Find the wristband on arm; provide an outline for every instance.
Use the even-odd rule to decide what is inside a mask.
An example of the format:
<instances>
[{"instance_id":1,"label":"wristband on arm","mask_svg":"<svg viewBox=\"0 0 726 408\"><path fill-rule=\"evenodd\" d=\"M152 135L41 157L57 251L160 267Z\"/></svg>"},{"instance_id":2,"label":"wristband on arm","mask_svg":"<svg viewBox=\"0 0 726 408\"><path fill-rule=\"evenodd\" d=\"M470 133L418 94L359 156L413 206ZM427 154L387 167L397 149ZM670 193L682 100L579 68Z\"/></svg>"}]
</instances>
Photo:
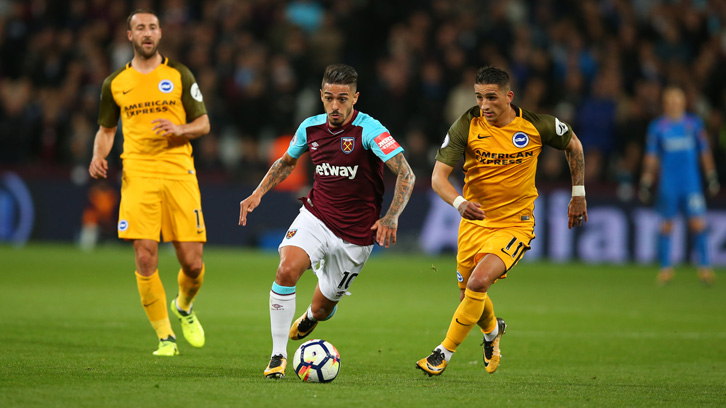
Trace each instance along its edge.
<instances>
[{"instance_id":1,"label":"wristband on arm","mask_svg":"<svg viewBox=\"0 0 726 408\"><path fill-rule=\"evenodd\" d=\"M584 185L574 185L576 186L572 186L572 197L583 197L587 194L585 194L585 189Z\"/></svg>"}]
</instances>

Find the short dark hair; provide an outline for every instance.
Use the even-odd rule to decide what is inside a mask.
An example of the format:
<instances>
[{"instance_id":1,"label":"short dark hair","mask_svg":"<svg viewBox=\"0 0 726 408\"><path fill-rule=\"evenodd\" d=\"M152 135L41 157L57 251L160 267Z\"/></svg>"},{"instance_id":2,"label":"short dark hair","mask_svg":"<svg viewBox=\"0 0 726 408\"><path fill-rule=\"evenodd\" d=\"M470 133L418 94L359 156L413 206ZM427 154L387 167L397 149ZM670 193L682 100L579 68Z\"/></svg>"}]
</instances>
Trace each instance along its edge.
<instances>
[{"instance_id":1,"label":"short dark hair","mask_svg":"<svg viewBox=\"0 0 726 408\"><path fill-rule=\"evenodd\" d=\"M489 66L485 66L478 69L476 76L476 84L496 84L502 89L510 90L510 78L508 74L503 70L493 67Z\"/></svg>"},{"instance_id":2,"label":"short dark hair","mask_svg":"<svg viewBox=\"0 0 726 408\"><path fill-rule=\"evenodd\" d=\"M158 18L158 16L154 10L150 9L146 9L140 8L142 9L137 9L131 12L127 19L127 26L128 30L131 30L131 26L130 23L133 16L137 14L151 14Z\"/></svg>"},{"instance_id":3,"label":"short dark hair","mask_svg":"<svg viewBox=\"0 0 726 408\"><path fill-rule=\"evenodd\" d=\"M326 67L321 84L321 89L325 83L344 85L349 85L353 88L357 87L358 74L354 68L345 64L331 64Z\"/></svg>"}]
</instances>

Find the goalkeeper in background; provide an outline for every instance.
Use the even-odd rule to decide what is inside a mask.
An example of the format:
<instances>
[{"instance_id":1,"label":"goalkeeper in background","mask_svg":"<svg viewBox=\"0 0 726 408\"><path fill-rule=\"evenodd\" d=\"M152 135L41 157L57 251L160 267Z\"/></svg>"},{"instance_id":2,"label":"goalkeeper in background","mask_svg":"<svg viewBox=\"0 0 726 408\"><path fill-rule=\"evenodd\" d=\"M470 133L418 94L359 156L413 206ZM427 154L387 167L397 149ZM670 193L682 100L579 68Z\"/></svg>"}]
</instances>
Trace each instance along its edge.
<instances>
[{"instance_id":1,"label":"goalkeeper in background","mask_svg":"<svg viewBox=\"0 0 726 408\"><path fill-rule=\"evenodd\" d=\"M650 202L652 195L651 191L657 173L659 180L656 208L662 219L658 241L658 255L661 267L657 279L659 283L664 284L672 280L675 274L671 260L671 236L674 218L680 210L688 219L688 224L698 256L698 273L701 280L708 285L714 283L715 275L711 266L708 251L708 234L704 217L706 210L699 164L699 158L706 177L707 190L710 196L715 196L720 189L717 173L702 120L696 116L686 112L686 98L683 90L676 86L668 86L663 91L663 106L664 114L651 122L648 129L639 196L644 203Z\"/></svg>"}]
</instances>

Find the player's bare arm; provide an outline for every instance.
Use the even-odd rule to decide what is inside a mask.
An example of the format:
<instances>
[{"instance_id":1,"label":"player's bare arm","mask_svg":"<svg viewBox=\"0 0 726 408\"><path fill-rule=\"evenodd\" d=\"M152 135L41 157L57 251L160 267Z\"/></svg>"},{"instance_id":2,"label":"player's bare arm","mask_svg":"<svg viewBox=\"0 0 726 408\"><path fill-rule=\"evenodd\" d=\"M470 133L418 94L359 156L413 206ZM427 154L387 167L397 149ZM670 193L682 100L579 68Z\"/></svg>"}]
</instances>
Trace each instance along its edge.
<instances>
[{"instance_id":1,"label":"player's bare arm","mask_svg":"<svg viewBox=\"0 0 726 408\"><path fill-rule=\"evenodd\" d=\"M459 195L458 191L454 187L449 180L449 177L454 168L438 160L435 164L432 176L432 189L446 202L453 206L455 201ZM466 201L459 203L457 209L463 218L473 220L483 220L485 216L480 203Z\"/></svg>"},{"instance_id":2,"label":"player's bare arm","mask_svg":"<svg viewBox=\"0 0 726 408\"><path fill-rule=\"evenodd\" d=\"M573 131L572 136L568 145L565 149L565 153L571 173L572 183L573 186L584 186L584 154L582 145ZM578 196L573 195L568 206L568 229L577 226L581 226L583 222L587 222L588 220L586 199L584 195Z\"/></svg>"},{"instance_id":3,"label":"player's bare arm","mask_svg":"<svg viewBox=\"0 0 726 408\"><path fill-rule=\"evenodd\" d=\"M203 114L187 124L179 125L175 124L169 120L164 118L160 118L152 120L153 125L152 130L158 135L168 138L171 145L180 145L209 133L210 129L210 122L207 114Z\"/></svg>"},{"instance_id":4,"label":"player's bare arm","mask_svg":"<svg viewBox=\"0 0 726 408\"><path fill-rule=\"evenodd\" d=\"M247 214L253 211L260 203L263 195L287 178L296 166L298 159L291 156L286 152L283 156L274 162L258 186L249 197L240 202L240 216L238 225L246 226L247 218Z\"/></svg>"},{"instance_id":5,"label":"player's bare arm","mask_svg":"<svg viewBox=\"0 0 726 408\"><path fill-rule=\"evenodd\" d=\"M102 178L103 179L107 178L108 164L106 158L110 152L113 146L116 130L117 127L109 128L100 125L95 137L93 151L93 156L89 168L89 172L90 176L96 179Z\"/></svg>"},{"instance_id":6,"label":"player's bare arm","mask_svg":"<svg viewBox=\"0 0 726 408\"><path fill-rule=\"evenodd\" d=\"M390 206L385 216L378 220L371 228L376 231L376 243L387 248L396 243L396 235L398 219L410 198L415 182L415 176L407 161L401 152L385 162L387 166L393 173L397 174L397 179L393 198Z\"/></svg>"}]
</instances>

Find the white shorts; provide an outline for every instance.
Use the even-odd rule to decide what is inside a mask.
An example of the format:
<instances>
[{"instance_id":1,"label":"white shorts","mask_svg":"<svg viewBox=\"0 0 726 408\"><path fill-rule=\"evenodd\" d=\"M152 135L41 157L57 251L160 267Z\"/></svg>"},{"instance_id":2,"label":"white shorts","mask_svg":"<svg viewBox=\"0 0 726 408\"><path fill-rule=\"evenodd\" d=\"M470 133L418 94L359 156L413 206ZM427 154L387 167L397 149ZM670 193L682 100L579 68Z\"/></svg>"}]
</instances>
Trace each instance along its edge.
<instances>
[{"instance_id":1,"label":"white shorts","mask_svg":"<svg viewBox=\"0 0 726 408\"><path fill-rule=\"evenodd\" d=\"M287 246L295 246L304 250L309 256L312 268L318 279L318 284L322 293L327 299L338 302L344 295L349 295L348 288L361 271L372 251L374 245L362 246L346 242L331 232L325 224L302 206L299 214L289 228L278 249Z\"/></svg>"}]
</instances>

